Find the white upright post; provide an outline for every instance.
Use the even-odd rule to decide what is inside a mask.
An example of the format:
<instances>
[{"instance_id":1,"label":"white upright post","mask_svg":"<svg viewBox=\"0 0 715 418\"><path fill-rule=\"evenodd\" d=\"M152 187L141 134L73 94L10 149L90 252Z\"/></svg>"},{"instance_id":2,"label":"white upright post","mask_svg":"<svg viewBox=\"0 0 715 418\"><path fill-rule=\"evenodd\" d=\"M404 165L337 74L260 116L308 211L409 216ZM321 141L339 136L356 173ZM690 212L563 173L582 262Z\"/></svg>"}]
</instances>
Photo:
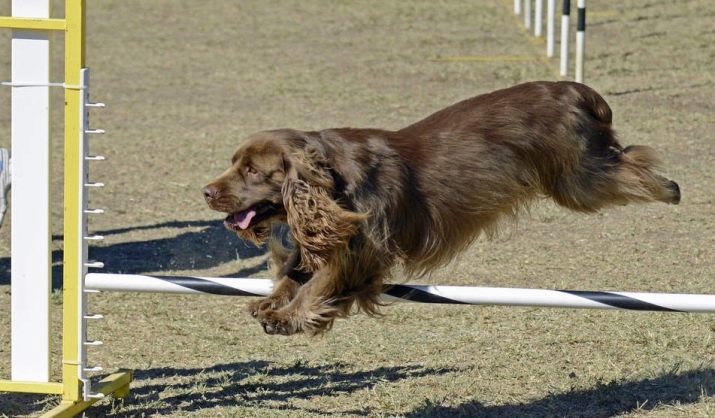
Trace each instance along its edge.
<instances>
[{"instance_id":1,"label":"white upright post","mask_svg":"<svg viewBox=\"0 0 715 418\"><path fill-rule=\"evenodd\" d=\"M555 14L555 0L547 0L547 27L546 44L547 52L546 50L547 57L553 57L554 53L554 48L555 42L554 38Z\"/></svg>"},{"instance_id":2,"label":"white upright post","mask_svg":"<svg viewBox=\"0 0 715 418\"><path fill-rule=\"evenodd\" d=\"M535 0L534 27L534 36L538 37L542 36L542 32L543 10L543 0Z\"/></svg>"},{"instance_id":3,"label":"white upright post","mask_svg":"<svg viewBox=\"0 0 715 418\"><path fill-rule=\"evenodd\" d=\"M585 37L586 17L585 0L578 0L577 5L577 22L576 45L575 79L576 82L583 83L584 81L584 69L585 47Z\"/></svg>"},{"instance_id":4,"label":"white upright post","mask_svg":"<svg viewBox=\"0 0 715 418\"><path fill-rule=\"evenodd\" d=\"M533 0L524 0L524 5L523 9L524 17L524 26L528 29L532 28L531 27L531 1Z\"/></svg>"},{"instance_id":5,"label":"white upright post","mask_svg":"<svg viewBox=\"0 0 715 418\"><path fill-rule=\"evenodd\" d=\"M563 9L561 23L561 37L560 41L561 45L560 54L560 76L566 76L568 71L569 36L570 14L570 0L563 0Z\"/></svg>"},{"instance_id":6,"label":"white upright post","mask_svg":"<svg viewBox=\"0 0 715 418\"><path fill-rule=\"evenodd\" d=\"M514 0L514 12L516 15L520 15L521 13L521 4L522 0Z\"/></svg>"},{"instance_id":7,"label":"white upright post","mask_svg":"<svg viewBox=\"0 0 715 418\"><path fill-rule=\"evenodd\" d=\"M49 298L51 287L51 268L49 190L50 156L49 133L49 87L45 86L12 87L11 112L12 196L11 227L11 380L48 382L50 366L49 355ZM11 45L11 83L34 84L49 84L49 39L46 31L13 30ZM12 0L12 15L16 17L48 18L50 14L49 0Z\"/></svg>"}]
</instances>

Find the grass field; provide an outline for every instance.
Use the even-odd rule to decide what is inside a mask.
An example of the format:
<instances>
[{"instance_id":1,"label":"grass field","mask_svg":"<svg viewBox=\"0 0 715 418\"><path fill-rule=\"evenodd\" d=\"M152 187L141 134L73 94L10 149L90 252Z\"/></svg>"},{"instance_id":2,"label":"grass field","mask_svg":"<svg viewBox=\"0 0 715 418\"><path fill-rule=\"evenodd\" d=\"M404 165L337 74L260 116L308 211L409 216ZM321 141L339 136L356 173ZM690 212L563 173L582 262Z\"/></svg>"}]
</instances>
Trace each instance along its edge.
<instances>
[{"instance_id":1,"label":"grass field","mask_svg":"<svg viewBox=\"0 0 715 418\"><path fill-rule=\"evenodd\" d=\"M265 251L240 242L221 227L221 215L207 209L199 188L227 166L239 139L257 130L281 127L312 129L343 126L399 128L457 100L527 80L557 79L558 61L542 58L543 44L527 36L507 1L289 1L89 0L88 5L88 64L92 68L93 98L107 103L107 109L93 112L93 124L108 131L91 146L109 161L92 164L92 178L108 185L91 196L92 207L107 207L107 214L93 218L90 226L108 239L91 250L92 258L104 261L108 272L267 277ZM124 293L91 296L91 310L107 317L89 331L106 345L90 351L91 362L107 369L135 369L132 395L125 400L100 402L87 417L373 416L442 417L460 416L659 417L715 416L715 316L517 308L399 305L388 307L382 320L358 316L340 322L323 338L267 336L244 312L246 299ZM715 292L715 3L710 0L674 1L654 0L590 2L586 82L602 93L614 110L614 123L623 144L650 144L662 154L667 175L680 183L684 197L681 206L652 205L615 208L593 216L576 215L545 202L494 241L483 240L423 282L496 286L701 293ZM8 218L0 231L0 378L9 375L10 232ZM33 416L56 405L57 398L0 394L0 416ZM54 282L61 287L61 191L53 195ZM55 128L53 184L61 190L61 91L53 92ZM0 89L0 146L9 146L9 89ZM9 80L9 33L0 34L0 79ZM61 34L56 39L55 81L61 78ZM60 297L54 297L54 321L59 325ZM0 13L9 15L9 0L1 1ZM58 359L60 345L57 336L53 348ZM451 59L477 56L489 59Z\"/></svg>"}]
</instances>

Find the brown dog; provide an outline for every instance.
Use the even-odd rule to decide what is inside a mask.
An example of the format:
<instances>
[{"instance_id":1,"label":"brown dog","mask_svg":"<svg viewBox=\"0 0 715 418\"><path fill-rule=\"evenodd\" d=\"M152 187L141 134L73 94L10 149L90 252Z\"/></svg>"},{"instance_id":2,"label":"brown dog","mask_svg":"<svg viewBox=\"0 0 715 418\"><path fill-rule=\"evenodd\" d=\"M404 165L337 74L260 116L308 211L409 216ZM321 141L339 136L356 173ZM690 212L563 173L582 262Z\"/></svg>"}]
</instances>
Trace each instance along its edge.
<instances>
[{"instance_id":1,"label":"brown dog","mask_svg":"<svg viewBox=\"0 0 715 418\"><path fill-rule=\"evenodd\" d=\"M243 142L233 156L231 167L202 190L210 208L229 214L224 224L246 239L261 243L269 237L271 222L287 222L295 248L288 253L273 245L274 258L280 265L273 294L249 306L268 334L320 333L330 328L336 317L345 317L355 308L374 315L378 310L383 281L396 263L401 263L409 274L420 275L450 260L483 233L492 234L501 218L516 216L529 201L541 196L551 197L560 205L582 212L593 212L610 205L656 201L676 204L681 200L678 184L654 173L655 153L646 146L621 147L611 128L611 110L602 97L585 85L568 82L532 82L461 101L399 131L345 128L306 132L285 129L255 133Z\"/></svg>"}]
</instances>

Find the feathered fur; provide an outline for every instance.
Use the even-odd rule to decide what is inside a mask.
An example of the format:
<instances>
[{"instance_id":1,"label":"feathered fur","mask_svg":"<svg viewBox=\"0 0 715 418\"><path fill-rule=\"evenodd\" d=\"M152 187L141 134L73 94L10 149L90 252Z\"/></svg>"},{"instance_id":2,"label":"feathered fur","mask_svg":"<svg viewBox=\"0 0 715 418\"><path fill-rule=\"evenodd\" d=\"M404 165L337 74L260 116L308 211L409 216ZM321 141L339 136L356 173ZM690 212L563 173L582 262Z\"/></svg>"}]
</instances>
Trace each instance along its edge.
<instances>
[{"instance_id":1,"label":"feathered fur","mask_svg":"<svg viewBox=\"0 0 715 418\"><path fill-rule=\"evenodd\" d=\"M585 85L567 82L533 82L471 98L441 110L416 123L398 131L344 128L307 132L285 129L257 133L244 141L234 155L232 167L203 190L211 208L229 213L226 224L244 238L263 240L272 222L287 222L295 247L281 262L274 295L249 307L268 333L291 334L299 332L320 333L329 330L336 318L348 316L356 308L370 314L379 314L379 298L385 278L396 264L402 264L408 274L421 275L447 262L482 234L491 235L501 219L514 217L535 198L548 196L564 207L583 212L595 212L606 206L648 201L680 202L679 185L655 173L657 158L648 146L621 147L611 128L611 110L601 96ZM236 221L252 210L258 214L245 230Z\"/></svg>"}]
</instances>

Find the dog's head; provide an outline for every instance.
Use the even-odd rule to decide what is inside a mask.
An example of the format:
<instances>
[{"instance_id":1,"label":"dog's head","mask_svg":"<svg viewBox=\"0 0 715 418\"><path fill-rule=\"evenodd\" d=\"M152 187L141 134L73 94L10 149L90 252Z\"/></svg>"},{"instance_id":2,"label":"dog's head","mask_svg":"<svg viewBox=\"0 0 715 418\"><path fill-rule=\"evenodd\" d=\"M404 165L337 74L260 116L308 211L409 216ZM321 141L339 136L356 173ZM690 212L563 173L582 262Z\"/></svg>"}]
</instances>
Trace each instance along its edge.
<instances>
[{"instance_id":1,"label":"dog's head","mask_svg":"<svg viewBox=\"0 0 715 418\"><path fill-rule=\"evenodd\" d=\"M344 209L333 199L334 183L325 149L318 140L309 133L290 130L260 132L250 136L239 147L233 155L231 167L203 188L204 198L212 209L229 214L224 221L225 226L243 238L258 243L263 243L270 234L271 222L288 222L293 237L301 252L302 268L312 271L325 264L333 251L357 232L359 223L365 216Z\"/></svg>"}]
</instances>

